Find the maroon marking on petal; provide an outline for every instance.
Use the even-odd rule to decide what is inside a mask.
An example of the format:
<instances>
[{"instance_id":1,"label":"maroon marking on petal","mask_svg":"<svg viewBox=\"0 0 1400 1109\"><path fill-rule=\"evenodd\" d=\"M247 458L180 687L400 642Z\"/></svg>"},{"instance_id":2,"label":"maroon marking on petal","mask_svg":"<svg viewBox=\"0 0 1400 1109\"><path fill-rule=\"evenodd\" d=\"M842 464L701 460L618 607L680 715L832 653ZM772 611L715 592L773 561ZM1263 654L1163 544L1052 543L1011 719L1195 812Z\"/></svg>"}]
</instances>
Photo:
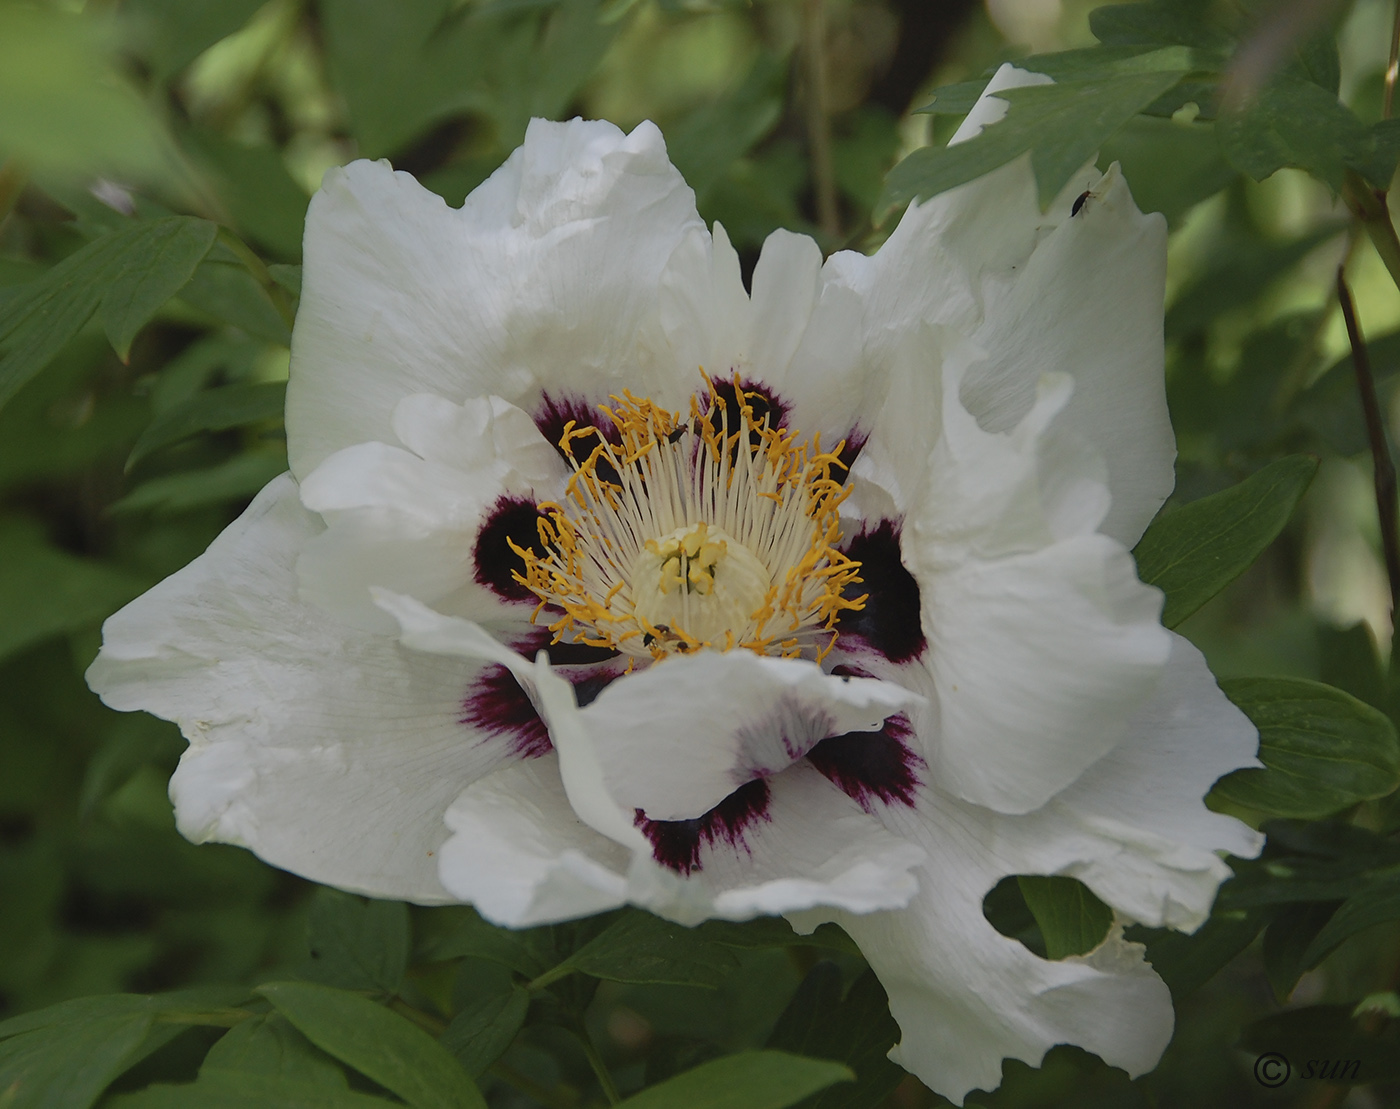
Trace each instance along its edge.
<instances>
[{"instance_id":1,"label":"maroon marking on petal","mask_svg":"<svg viewBox=\"0 0 1400 1109\"><path fill-rule=\"evenodd\" d=\"M547 392L542 395L540 405L532 418L545 438L568 463L569 457L560 445L567 426L571 420L577 429L590 426L613 445L620 443L620 432L596 404L577 396L554 397ZM588 456L598 444L597 438L591 436L573 441L574 456L580 462ZM601 459L594 470L599 479L612 484L620 484L617 472L610 462Z\"/></svg>"},{"instance_id":2,"label":"maroon marking on petal","mask_svg":"<svg viewBox=\"0 0 1400 1109\"><path fill-rule=\"evenodd\" d=\"M916 658L927 646L921 625L920 596L917 582L901 562L899 524L884 518L873 530L866 528L848 541L844 550L849 557L861 563L860 580L848 586L845 592L851 598L867 595L862 609L842 611L837 627L841 636L855 636L893 662L902 663Z\"/></svg>"},{"instance_id":3,"label":"maroon marking on petal","mask_svg":"<svg viewBox=\"0 0 1400 1109\"><path fill-rule=\"evenodd\" d=\"M875 800L888 804L899 802L912 807L915 793L922 783L918 772L926 765L906 742L913 733L909 718L903 713L888 717L879 731L847 733L822 740L808 753L807 758L815 768L868 812L873 812Z\"/></svg>"},{"instance_id":4,"label":"maroon marking on petal","mask_svg":"<svg viewBox=\"0 0 1400 1109\"><path fill-rule=\"evenodd\" d=\"M578 666L602 663L619 657L621 653L607 648L591 646L579 643L551 642L553 635L547 627L531 626L528 630L508 640L508 645L527 659L533 660L540 649L547 650L550 663L555 666Z\"/></svg>"},{"instance_id":5,"label":"maroon marking on petal","mask_svg":"<svg viewBox=\"0 0 1400 1109\"><path fill-rule=\"evenodd\" d=\"M833 473L833 477L844 483L847 479L851 468L868 441L868 435L857 427L852 429L844 439L843 445L837 455L838 463L843 469Z\"/></svg>"},{"instance_id":6,"label":"maroon marking on petal","mask_svg":"<svg viewBox=\"0 0 1400 1109\"><path fill-rule=\"evenodd\" d=\"M514 578L512 572L524 572L524 561L510 546L511 541L523 549L533 549L539 556L544 554L536 523L543 515L532 501L526 498L501 496L493 505L478 533L473 553L475 565L474 579L505 600L537 603L538 599L529 589Z\"/></svg>"},{"instance_id":7,"label":"maroon marking on petal","mask_svg":"<svg viewBox=\"0 0 1400 1109\"><path fill-rule=\"evenodd\" d=\"M750 443L753 449L761 447L763 440L757 429L767 416L770 428L785 427L790 406L765 384L742 378L739 384L745 393L745 401L752 411L751 420L754 429L749 432ZM712 378L712 395L708 399L714 425L718 428L721 424L720 407L728 414L728 424L731 435L738 428L740 407L732 374L728 379ZM707 396L701 395L701 405L706 405Z\"/></svg>"},{"instance_id":8,"label":"maroon marking on petal","mask_svg":"<svg viewBox=\"0 0 1400 1109\"><path fill-rule=\"evenodd\" d=\"M756 823L769 821L770 788L765 780L757 778L740 787L718 805L699 818L674 821L650 821L641 809L636 810L634 822L652 844L654 860L685 877L698 870L702 847L722 841L734 848L747 850L744 835L747 829Z\"/></svg>"},{"instance_id":9,"label":"maroon marking on petal","mask_svg":"<svg viewBox=\"0 0 1400 1109\"><path fill-rule=\"evenodd\" d=\"M484 669L473 683L463 704L464 713L458 722L477 728L488 735L508 737L514 754L522 758L536 758L549 753L552 749L547 727L527 695L509 669L502 665L493 665Z\"/></svg>"},{"instance_id":10,"label":"maroon marking on petal","mask_svg":"<svg viewBox=\"0 0 1400 1109\"><path fill-rule=\"evenodd\" d=\"M473 683L463 703L463 714L458 723L476 728L492 737L508 737L513 755L523 758L537 758L553 750L546 725L526 693L509 669L501 665L492 665L485 668ZM581 707L588 705L620 674L611 670L596 668L565 676L573 686L577 703ZM551 661L557 663L551 648Z\"/></svg>"}]
</instances>

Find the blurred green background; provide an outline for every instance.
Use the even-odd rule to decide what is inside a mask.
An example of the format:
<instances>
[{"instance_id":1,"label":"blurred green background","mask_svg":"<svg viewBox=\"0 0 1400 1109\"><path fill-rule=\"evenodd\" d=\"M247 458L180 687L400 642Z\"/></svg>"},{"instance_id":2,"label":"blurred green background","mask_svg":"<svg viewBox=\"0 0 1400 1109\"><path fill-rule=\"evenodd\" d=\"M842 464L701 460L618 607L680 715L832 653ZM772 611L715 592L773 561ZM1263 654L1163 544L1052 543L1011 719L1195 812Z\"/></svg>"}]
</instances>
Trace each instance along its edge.
<instances>
[{"instance_id":1,"label":"blurred green background","mask_svg":"<svg viewBox=\"0 0 1400 1109\"><path fill-rule=\"evenodd\" d=\"M873 212L887 172L907 152L950 135L958 116L921 113L935 87L972 80L1007 58L1089 45L1088 3L1077 0L292 0L89 0L0 6L0 309L20 286L133 214L193 213L232 229L120 359L95 319L0 411L0 1018L81 995L256 981L304 964L314 888L232 847L193 847L176 835L165 785L183 744L173 725L106 711L81 681L106 614L194 557L286 463L279 412L305 205L326 169L361 156L389 159L456 204L518 144L531 115L657 121L707 220L722 220L750 268L766 234L781 226L815 235L825 248L874 249L895 220ZM1181 629L1207 652L1217 674L1317 676L1377 704L1390 625L1369 469L1332 279L1346 256L1387 413L1399 418L1400 296L1368 245L1348 237L1345 211L1321 183L1290 169L1256 184L1226 166L1209 131L1190 114L1133 120L1100 159L1121 161L1140 206L1164 212L1172 227L1167 323L1169 391L1180 448L1177 499L1188 501L1233 484L1285 451L1314 451L1324 462L1300 513L1262 560ZM1386 1090L1296 1083L1274 1095L1254 1082L1239 1030L1278 1009L1256 942L1209 983L1179 997L1179 1032L1159 1071L1135 1085L1081 1052L1058 1048L1039 1072L1014 1063L990 1106L1400 1105ZM604 985L589 1011L619 1075L663 1074L723 1050L764 1043L819 953L772 948L747 955L718 989ZM1400 976L1400 928L1391 921L1357 935L1290 990L1293 1007L1393 991ZM1366 122L1379 118L1391 7L1376 0L1336 5L1342 97ZM587 1086L587 1067L558 1038L532 1028L518 1036L505 1061L544 1083ZM451 910L413 911L420 955L459 919ZM208 1036L160 1054L161 1075L192 1073ZM940 1102L908 1078L882 1104L911 1109ZM409 974L426 997L443 993L440 967L424 955ZM1354 814L1363 828L1390 829L1394 814L1381 803ZM493 1105L539 1105L509 1083L495 1083ZM840 954L836 967L849 983L860 961Z\"/></svg>"}]
</instances>

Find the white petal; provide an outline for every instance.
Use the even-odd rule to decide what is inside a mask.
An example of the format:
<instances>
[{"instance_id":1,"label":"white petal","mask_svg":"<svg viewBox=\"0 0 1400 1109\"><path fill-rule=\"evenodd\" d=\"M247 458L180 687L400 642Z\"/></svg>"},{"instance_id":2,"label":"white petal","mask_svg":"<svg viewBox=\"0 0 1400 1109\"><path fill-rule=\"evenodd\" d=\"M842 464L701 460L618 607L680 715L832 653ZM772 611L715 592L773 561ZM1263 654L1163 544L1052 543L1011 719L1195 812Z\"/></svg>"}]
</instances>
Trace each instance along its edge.
<instances>
[{"instance_id":1,"label":"white petal","mask_svg":"<svg viewBox=\"0 0 1400 1109\"><path fill-rule=\"evenodd\" d=\"M1062 874L1081 879L1123 916L1148 925L1192 931L1206 920L1219 883L1231 875L1218 853L1251 858L1262 848L1263 837L1234 818L1209 811L1201 800L1218 778L1236 769L1257 765L1257 729L1219 690L1200 653L1182 637L1174 636L1172 656L1157 691L1129 725L1124 741L1041 811L1003 825L998 835L1008 853L1019 852L1030 873Z\"/></svg>"},{"instance_id":2,"label":"white petal","mask_svg":"<svg viewBox=\"0 0 1400 1109\"><path fill-rule=\"evenodd\" d=\"M427 395L412 395L399 403L393 418L398 437L413 449L369 441L336 452L314 469L300 485L303 504L326 517L327 530L308 543L298 563L301 596L343 621L378 634L393 634L396 625L370 600L372 586L409 594L448 612L494 623L524 623L518 606L503 602L478 580L475 553L479 530L500 497L518 497L535 500L556 496L564 481L563 464L525 413L498 398L475 398L462 405Z\"/></svg>"},{"instance_id":3,"label":"white petal","mask_svg":"<svg viewBox=\"0 0 1400 1109\"><path fill-rule=\"evenodd\" d=\"M1132 547L1174 486L1175 443L1166 406L1162 328L1166 263L1166 225L1160 214L1142 215L1115 165L1094 187L1078 213L1047 235L1020 270L986 285L984 319L973 340L985 349L985 359L963 380L964 400L986 428L1000 430L1014 425L1032 403L1037 377L1046 372L1062 372L1073 376L1076 390L1058 425L1092 443L1107 462L1111 507L1101 531Z\"/></svg>"},{"instance_id":4,"label":"white petal","mask_svg":"<svg viewBox=\"0 0 1400 1109\"><path fill-rule=\"evenodd\" d=\"M456 794L507 756L506 746L488 742L460 721L463 698L476 668L406 652L393 639L351 630L297 599L293 566L303 546L322 529L318 520L300 505L296 483L287 475L271 483L205 554L110 618L104 627L104 646L88 673L89 684L113 709L149 711L178 723L190 744L170 785L180 831L195 842L215 840L248 846L269 862L324 883L373 895L427 902L451 900L437 879L435 854L446 837L442 816Z\"/></svg>"},{"instance_id":5,"label":"white petal","mask_svg":"<svg viewBox=\"0 0 1400 1109\"><path fill-rule=\"evenodd\" d=\"M780 229L767 238L754 272L752 301L743 289L738 260L721 226L716 225L713 242L703 231L692 232L672 256L662 280L661 320L677 365L690 370L702 366L713 378L726 379L736 372L771 389L787 408L787 426L809 436L820 432L828 450L864 421L871 425L884 389L863 349L861 324L864 307L858 294L823 267L820 249L811 238Z\"/></svg>"},{"instance_id":6,"label":"white petal","mask_svg":"<svg viewBox=\"0 0 1400 1109\"><path fill-rule=\"evenodd\" d=\"M640 809L653 820L679 820L701 817L744 783L782 771L828 736L878 729L886 718L924 699L892 683L826 675L814 662L758 656L745 650L724 653L709 651L673 658L611 683L580 715L593 738L611 793L625 809Z\"/></svg>"},{"instance_id":7,"label":"white petal","mask_svg":"<svg viewBox=\"0 0 1400 1109\"><path fill-rule=\"evenodd\" d=\"M530 408L545 389L571 393L586 385L605 395L624 386L672 404L691 391L668 358L657 359L663 343L657 312L657 288L665 262L686 233L699 226L692 192L668 161L660 132L647 122L627 136L605 122L552 123L533 120L521 148L457 210L386 163L357 162L328 173L307 214L303 292L293 339L287 411L289 457L300 477L337 449L372 440L391 442L391 416L402 397L427 392L455 401L492 394Z\"/></svg>"},{"instance_id":8,"label":"white petal","mask_svg":"<svg viewBox=\"0 0 1400 1109\"><path fill-rule=\"evenodd\" d=\"M1130 717L1153 690L1170 651L1170 636L1159 624L1161 594L1139 582L1131 555L1118 543L1093 531L1105 504L1095 459L1057 426L1068 395L1068 378L1043 379L1035 405L1014 429L998 435L981 429L959 401L956 362L944 365L941 436L932 452L924 497L906 519L901 554L918 583L934 709L916 719L925 757L940 788L999 811L1018 813L1037 808L1115 746Z\"/></svg>"},{"instance_id":9,"label":"white petal","mask_svg":"<svg viewBox=\"0 0 1400 1109\"><path fill-rule=\"evenodd\" d=\"M447 811L446 821L453 834L439 854L442 884L457 897L475 905L484 917L500 925L519 928L571 919L615 908L626 902L628 851L585 825L572 811L559 776L558 759L548 756L506 766L465 790Z\"/></svg>"},{"instance_id":10,"label":"white petal","mask_svg":"<svg viewBox=\"0 0 1400 1109\"><path fill-rule=\"evenodd\" d=\"M994 1089L1001 1083L1001 1059L1016 1058L1037 1066L1048 1048L1059 1043L1076 1043L1135 1075L1153 1068L1170 1038L1173 1020L1169 991L1141 957L1144 949L1113 936L1087 957L1050 962L1039 958L1017 941L998 934L982 915L983 897L1007 870L995 853L998 843L975 809L934 799L923 802L919 814L896 808L887 812L887 823L924 848L930 860L916 871L920 892L904 911L857 916L819 911L791 918L799 930L808 931L823 920L834 919L854 938L884 986L903 1037L890 1056L938 1092L960 1104L971 1088Z\"/></svg>"}]
</instances>

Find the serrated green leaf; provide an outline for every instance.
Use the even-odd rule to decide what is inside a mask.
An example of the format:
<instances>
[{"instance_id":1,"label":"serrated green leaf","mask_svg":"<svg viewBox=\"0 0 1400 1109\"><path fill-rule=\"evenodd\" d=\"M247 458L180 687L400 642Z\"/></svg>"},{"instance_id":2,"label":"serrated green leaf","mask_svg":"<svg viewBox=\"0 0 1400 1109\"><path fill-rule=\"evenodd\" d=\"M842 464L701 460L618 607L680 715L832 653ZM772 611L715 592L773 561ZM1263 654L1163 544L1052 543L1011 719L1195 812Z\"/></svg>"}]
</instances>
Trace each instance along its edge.
<instances>
[{"instance_id":1,"label":"serrated green leaf","mask_svg":"<svg viewBox=\"0 0 1400 1109\"><path fill-rule=\"evenodd\" d=\"M283 982L261 986L256 990L316 1046L367 1076L418 1109L485 1109L485 1103L469 1075L442 1046L410 1022L359 995L312 983Z\"/></svg>"},{"instance_id":2,"label":"serrated green leaf","mask_svg":"<svg viewBox=\"0 0 1400 1109\"><path fill-rule=\"evenodd\" d=\"M724 1057L701 1065L624 1100L619 1109L786 1109L812 1094L839 1082L852 1080L854 1076L850 1069L840 1064L797 1056L777 1051L752 1051Z\"/></svg>"},{"instance_id":3,"label":"serrated green leaf","mask_svg":"<svg viewBox=\"0 0 1400 1109\"><path fill-rule=\"evenodd\" d=\"M1101 79L1008 89L994 95L1010 104L1006 116L969 140L946 147L925 147L913 152L891 171L877 211L883 213L912 199L924 200L983 175L1029 152L1042 207L1048 205L1075 172L1096 156L1101 146L1126 122L1178 82L1185 72L1172 70L1137 73Z\"/></svg>"},{"instance_id":4,"label":"serrated green leaf","mask_svg":"<svg viewBox=\"0 0 1400 1109\"><path fill-rule=\"evenodd\" d=\"M7 658L40 641L95 624L140 593L149 583L139 577L92 560L76 557L49 544L37 526L20 520L0 520L0 565L5 571L0 577L0 659Z\"/></svg>"},{"instance_id":5,"label":"serrated green leaf","mask_svg":"<svg viewBox=\"0 0 1400 1109\"><path fill-rule=\"evenodd\" d=\"M1164 46L1180 44L1228 53L1233 47L1233 39L1227 30L1212 25L1206 14L1170 0L1151 0L1151 2L1110 5L1097 7L1090 13L1089 24L1092 32L1103 44Z\"/></svg>"},{"instance_id":6,"label":"serrated green leaf","mask_svg":"<svg viewBox=\"0 0 1400 1109\"><path fill-rule=\"evenodd\" d=\"M398 992L408 961L411 939L407 906L400 902L363 899L340 891L322 887L316 891L309 913L307 939L312 959L305 969L307 976L315 981L349 990L366 990L392 994Z\"/></svg>"},{"instance_id":7,"label":"serrated green leaf","mask_svg":"<svg viewBox=\"0 0 1400 1109\"><path fill-rule=\"evenodd\" d=\"M1400 784L1400 748L1392 722L1378 710L1333 687L1305 679L1255 678L1221 682L1221 689L1249 716L1260 732L1259 756L1266 768L1238 770L1217 782L1210 796L1273 815L1307 818L1325 816L1363 800L1386 796Z\"/></svg>"},{"instance_id":8,"label":"serrated green leaf","mask_svg":"<svg viewBox=\"0 0 1400 1109\"><path fill-rule=\"evenodd\" d=\"M168 224L162 221L161 234L147 233L129 247L123 267L115 274L102 296L98 316L108 338L120 358L127 360L133 339L159 309L188 283L196 268L212 247L216 231L214 224L201 220L177 220Z\"/></svg>"},{"instance_id":9,"label":"serrated green leaf","mask_svg":"<svg viewBox=\"0 0 1400 1109\"><path fill-rule=\"evenodd\" d=\"M465 956L487 960L509 968L527 978L536 978L558 962L560 957L554 948L550 931L547 927L531 929L513 930L492 925L470 910L468 918L453 931L434 940L421 954L424 959L432 961L446 960Z\"/></svg>"},{"instance_id":10,"label":"serrated green leaf","mask_svg":"<svg viewBox=\"0 0 1400 1109\"><path fill-rule=\"evenodd\" d=\"M1224 156L1235 168L1257 180L1264 180L1282 167L1301 168L1339 192L1347 166L1375 172L1376 138L1333 93L1307 80L1279 78L1260 91L1248 103L1232 111L1221 113L1215 128Z\"/></svg>"},{"instance_id":11,"label":"serrated green leaf","mask_svg":"<svg viewBox=\"0 0 1400 1109\"><path fill-rule=\"evenodd\" d=\"M1134 550L1140 579L1159 588L1166 594L1161 622L1173 629L1242 573L1283 529L1317 470L1318 459L1298 454L1275 462L1234 487L1166 511L1151 524Z\"/></svg>"},{"instance_id":12,"label":"serrated green leaf","mask_svg":"<svg viewBox=\"0 0 1400 1109\"><path fill-rule=\"evenodd\" d=\"M182 404L157 416L143 432L132 448L126 464L128 469L153 452L203 431L218 431L268 420L280 419L285 408L286 382L231 385L198 393Z\"/></svg>"},{"instance_id":13,"label":"serrated green leaf","mask_svg":"<svg viewBox=\"0 0 1400 1109\"><path fill-rule=\"evenodd\" d=\"M727 946L707 940L702 932L657 917L638 909L627 909L601 933L567 958L561 966L601 979L633 983L663 983L717 987L739 964Z\"/></svg>"},{"instance_id":14,"label":"serrated green leaf","mask_svg":"<svg viewBox=\"0 0 1400 1109\"><path fill-rule=\"evenodd\" d=\"M255 280L242 263L225 255L221 248L217 247L196 269L192 278L180 294L183 301L220 321L232 324L250 336L283 346L290 344L290 329L263 287Z\"/></svg>"},{"instance_id":15,"label":"serrated green leaf","mask_svg":"<svg viewBox=\"0 0 1400 1109\"><path fill-rule=\"evenodd\" d=\"M782 917L762 917L741 923L713 920L704 922L696 929L705 939L724 945L739 948L760 948L798 946L813 946L860 956L859 946L835 923L824 923L809 934L800 934Z\"/></svg>"},{"instance_id":16,"label":"serrated green leaf","mask_svg":"<svg viewBox=\"0 0 1400 1109\"><path fill-rule=\"evenodd\" d=\"M1047 958L1054 960L1086 953L1096 947L1106 936L1113 920L1112 911L1079 880L1058 876L1018 876L1018 885L1045 939Z\"/></svg>"},{"instance_id":17,"label":"serrated green leaf","mask_svg":"<svg viewBox=\"0 0 1400 1109\"><path fill-rule=\"evenodd\" d=\"M0 308L0 406L9 400L25 382L42 370L97 312L119 353L151 315L185 284L211 246L217 229L208 221L178 216L138 222L100 237L50 269L39 279L19 288Z\"/></svg>"}]
</instances>

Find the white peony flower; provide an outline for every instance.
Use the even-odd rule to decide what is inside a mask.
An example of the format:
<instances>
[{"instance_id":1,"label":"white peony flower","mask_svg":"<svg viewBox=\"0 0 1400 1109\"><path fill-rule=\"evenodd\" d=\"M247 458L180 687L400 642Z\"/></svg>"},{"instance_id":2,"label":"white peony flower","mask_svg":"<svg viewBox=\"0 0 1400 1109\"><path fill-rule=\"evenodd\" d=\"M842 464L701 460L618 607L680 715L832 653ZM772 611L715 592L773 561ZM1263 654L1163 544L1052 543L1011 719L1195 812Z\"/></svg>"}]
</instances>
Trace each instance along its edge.
<instances>
[{"instance_id":1,"label":"white peony flower","mask_svg":"<svg viewBox=\"0 0 1400 1109\"><path fill-rule=\"evenodd\" d=\"M707 230L655 127L533 121L520 149L457 210L381 161L332 170L310 208L286 417L291 465L201 557L111 618L88 681L110 706L177 720L190 743L170 786L183 835L244 845L272 863L334 887L422 903L469 902L498 924L523 927L635 904L683 922L785 913L803 930L834 919L853 936L884 983L904 1037L892 1057L949 1098L998 1085L1003 1057L1037 1063L1052 1044L1077 1043L1135 1075L1154 1066L1173 1029L1168 990L1118 929L1086 957L1046 962L986 922L982 899L1007 874L1073 875L1129 921L1194 930L1228 872L1219 854L1254 855L1259 837L1200 800L1219 775L1254 762L1255 729L1220 693L1197 650L1159 625L1160 592L1139 583L1129 550L1172 488L1174 448L1163 388L1164 222L1138 212L1118 172L1085 173L1042 215L1026 159L910 210L877 255L822 255L811 239L779 230L766 241L747 293L723 228ZM984 98L964 135L1005 108ZM1007 68L993 88L1028 79Z\"/></svg>"}]
</instances>

